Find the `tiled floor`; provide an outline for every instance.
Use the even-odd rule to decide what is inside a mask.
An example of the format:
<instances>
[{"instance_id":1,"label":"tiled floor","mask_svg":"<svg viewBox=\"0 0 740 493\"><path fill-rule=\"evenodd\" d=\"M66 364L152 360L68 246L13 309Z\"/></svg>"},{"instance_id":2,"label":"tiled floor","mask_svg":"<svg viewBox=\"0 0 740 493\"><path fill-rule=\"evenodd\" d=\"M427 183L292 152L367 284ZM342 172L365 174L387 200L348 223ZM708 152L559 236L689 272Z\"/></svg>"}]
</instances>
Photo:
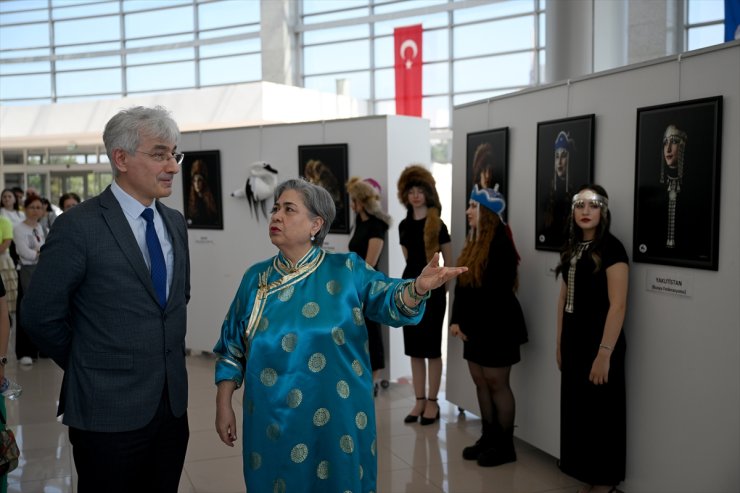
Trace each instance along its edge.
<instances>
[{"instance_id":1,"label":"tiled floor","mask_svg":"<svg viewBox=\"0 0 740 493\"><path fill-rule=\"evenodd\" d=\"M482 468L461 458L461 448L475 442L480 432L480 420L471 414L459 414L456 407L444 401L444 394L440 396L442 419L432 426L404 425L403 418L412 408L414 401L410 385L392 383L388 389L381 389L377 399L379 458L378 493L446 492L457 493L575 492L578 483L558 470L554 458L520 441L516 445L519 458L517 462L494 468ZM66 427L56 420L55 413L62 373L51 360L40 359L31 367L22 367L12 358L6 369L6 375L23 385L23 395L16 401L7 401L9 426L15 431L22 454L20 466L9 475L9 492L71 493L75 491L76 478ZM215 387L213 383L213 359L208 355L193 355L187 359L190 382L189 418L191 437L179 491L183 493L219 493L244 492L240 447L229 448L220 442L214 430L215 410ZM237 391L237 400L241 403L241 393ZM240 406L235 412L241 415Z\"/></svg>"}]
</instances>

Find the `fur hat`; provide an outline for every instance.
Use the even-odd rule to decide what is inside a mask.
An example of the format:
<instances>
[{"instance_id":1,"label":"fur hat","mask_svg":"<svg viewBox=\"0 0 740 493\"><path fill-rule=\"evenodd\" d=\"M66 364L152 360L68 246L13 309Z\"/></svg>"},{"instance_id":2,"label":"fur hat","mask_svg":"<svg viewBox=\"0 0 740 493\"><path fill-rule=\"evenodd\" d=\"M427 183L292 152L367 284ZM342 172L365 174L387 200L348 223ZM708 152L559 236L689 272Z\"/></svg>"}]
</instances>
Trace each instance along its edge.
<instances>
[{"instance_id":1,"label":"fur hat","mask_svg":"<svg viewBox=\"0 0 740 493\"><path fill-rule=\"evenodd\" d=\"M437 207L441 212L441 203L438 196L436 188L436 182L430 171L421 165L414 164L405 168L398 181L398 197L401 203L409 208L408 195L409 189L416 186L424 189L427 200L427 207Z\"/></svg>"},{"instance_id":2,"label":"fur hat","mask_svg":"<svg viewBox=\"0 0 740 493\"><path fill-rule=\"evenodd\" d=\"M380 197L378 189L367 180L363 180L358 177L351 177L346 185L346 189L351 199L358 200L361 204L367 214L373 215L387 224L390 225L392 221L391 217L382 210L380 204ZM371 180L376 184L375 180Z\"/></svg>"},{"instance_id":3,"label":"fur hat","mask_svg":"<svg viewBox=\"0 0 740 493\"><path fill-rule=\"evenodd\" d=\"M431 260L435 253L440 252L439 237L442 223L440 218L441 208L441 203L436 188L436 182L430 171L421 165L416 164L406 167L402 172L397 184L398 196L401 203L407 207L409 216L412 208L408 200L408 191L413 187L419 187L423 189L426 197L427 213L426 221L424 227L424 239L427 261Z\"/></svg>"}]
</instances>

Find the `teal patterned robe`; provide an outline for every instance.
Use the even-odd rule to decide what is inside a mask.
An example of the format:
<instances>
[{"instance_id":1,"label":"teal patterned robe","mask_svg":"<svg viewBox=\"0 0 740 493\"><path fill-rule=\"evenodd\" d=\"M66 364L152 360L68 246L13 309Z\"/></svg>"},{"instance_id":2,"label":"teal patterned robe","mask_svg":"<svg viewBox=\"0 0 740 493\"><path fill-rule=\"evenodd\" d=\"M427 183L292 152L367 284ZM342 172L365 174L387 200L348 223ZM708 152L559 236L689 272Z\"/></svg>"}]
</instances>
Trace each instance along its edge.
<instances>
[{"instance_id":1,"label":"teal patterned robe","mask_svg":"<svg viewBox=\"0 0 740 493\"><path fill-rule=\"evenodd\" d=\"M380 323L395 326L417 324L423 313L424 303L412 311L399 310L396 300L408 282L390 278L370 267L357 254L332 254L314 246L295 266L281 255L254 265L245 274L223 324L220 338L213 351L218 354L214 381L233 380L239 387L244 383L243 414L243 458L245 482L249 492L278 492L374 493L376 489L377 465L376 427L367 333L362 314Z\"/></svg>"}]
</instances>

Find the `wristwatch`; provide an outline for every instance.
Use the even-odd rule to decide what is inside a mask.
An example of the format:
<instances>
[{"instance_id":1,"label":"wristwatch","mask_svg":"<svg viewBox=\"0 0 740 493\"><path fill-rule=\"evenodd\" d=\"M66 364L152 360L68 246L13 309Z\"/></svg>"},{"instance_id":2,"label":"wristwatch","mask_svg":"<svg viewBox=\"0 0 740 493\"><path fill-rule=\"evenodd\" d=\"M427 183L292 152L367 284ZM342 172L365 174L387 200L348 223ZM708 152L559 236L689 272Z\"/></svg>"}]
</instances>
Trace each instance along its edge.
<instances>
[{"instance_id":1,"label":"wristwatch","mask_svg":"<svg viewBox=\"0 0 740 493\"><path fill-rule=\"evenodd\" d=\"M0 366L6 366L8 360L7 356L0 356Z\"/></svg>"}]
</instances>

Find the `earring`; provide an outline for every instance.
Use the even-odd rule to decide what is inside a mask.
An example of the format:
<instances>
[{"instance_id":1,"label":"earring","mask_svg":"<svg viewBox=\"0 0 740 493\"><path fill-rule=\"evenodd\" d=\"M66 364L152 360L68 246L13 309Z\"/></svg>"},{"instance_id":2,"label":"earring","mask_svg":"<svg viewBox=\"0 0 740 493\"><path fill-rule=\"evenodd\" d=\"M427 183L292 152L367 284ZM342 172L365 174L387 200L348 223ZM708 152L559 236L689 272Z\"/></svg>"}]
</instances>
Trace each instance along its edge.
<instances>
[{"instance_id":1,"label":"earring","mask_svg":"<svg viewBox=\"0 0 740 493\"><path fill-rule=\"evenodd\" d=\"M311 242L314 242L315 238L314 234L313 236L312 234L310 238Z\"/></svg>"}]
</instances>

